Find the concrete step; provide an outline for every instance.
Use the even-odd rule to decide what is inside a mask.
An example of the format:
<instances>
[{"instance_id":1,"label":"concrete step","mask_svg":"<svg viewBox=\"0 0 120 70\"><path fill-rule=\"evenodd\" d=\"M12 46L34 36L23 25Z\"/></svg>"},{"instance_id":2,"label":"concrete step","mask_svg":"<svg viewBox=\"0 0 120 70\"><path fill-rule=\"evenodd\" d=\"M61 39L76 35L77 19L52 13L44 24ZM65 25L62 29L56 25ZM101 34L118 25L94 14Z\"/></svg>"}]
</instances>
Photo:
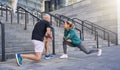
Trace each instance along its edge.
<instances>
[{"instance_id":1,"label":"concrete step","mask_svg":"<svg viewBox=\"0 0 120 70\"><path fill-rule=\"evenodd\" d=\"M17 52L23 53L22 52L28 53L27 52L29 53L30 51L34 51L34 49L33 45L31 41L31 34L34 26L32 20L28 19L30 20L29 23L27 27L29 28L26 30L24 30L24 19L23 17L20 21L20 24L17 24L16 20L17 20L16 14L13 16L15 17L14 20L15 20L13 24L8 24L10 23L9 20L7 24L5 24L5 27L6 31L5 29L6 37L5 35L6 39L6 49L7 57L11 55L12 56L11 54L13 54ZM62 43L63 39L62 41L64 29L63 27L57 27L54 25L53 25L55 29L55 47L56 53L58 53L63 52L63 48ZM94 39L94 35L91 34L87 32L85 32L85 41L82 42L84 42L83 44L87 47L91 47L89 46L96 47L96 41ZM69 50L67 51L72 51L78 49L76 48L71 47L67 49ZM104 42L99 45L104 45L103 43L105 42L102 40L100 41ZM51 48L50 52L52 52L52 45L49 46L51 46L50 50ZM2 17L3 20L5 17ZM5 19L4 21L6 22Z\"/></svg>"}]
</instances>

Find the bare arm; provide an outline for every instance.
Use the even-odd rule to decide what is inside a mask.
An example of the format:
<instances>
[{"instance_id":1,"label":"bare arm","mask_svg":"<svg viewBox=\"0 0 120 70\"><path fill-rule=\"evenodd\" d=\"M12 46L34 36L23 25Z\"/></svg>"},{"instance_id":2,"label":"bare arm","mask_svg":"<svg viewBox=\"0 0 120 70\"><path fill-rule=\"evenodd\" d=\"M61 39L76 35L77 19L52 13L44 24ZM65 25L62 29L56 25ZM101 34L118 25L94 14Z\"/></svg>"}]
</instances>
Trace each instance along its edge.
<instances>
[{"instance_id":1,"label":"bare arm","mask_svg":"<svg viewBox=\"0 0 120 70\"><path fill-rule=\"evenodd\" d=\"M46 33L48 37L52 38L51 29L51 27L50 29L48 26L47 31Z\"/></svg>"}]
</instances>

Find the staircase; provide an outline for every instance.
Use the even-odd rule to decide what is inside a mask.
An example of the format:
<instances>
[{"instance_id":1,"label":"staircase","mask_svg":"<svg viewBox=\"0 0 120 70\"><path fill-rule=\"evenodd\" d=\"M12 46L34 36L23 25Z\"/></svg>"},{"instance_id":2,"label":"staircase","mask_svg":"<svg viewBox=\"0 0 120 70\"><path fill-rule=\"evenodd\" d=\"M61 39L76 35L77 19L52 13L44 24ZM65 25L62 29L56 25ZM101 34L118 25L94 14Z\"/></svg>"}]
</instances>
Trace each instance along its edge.
<instances>
[{"instance_id":1,"label":"staircase","mask_svg":"<svg viewBox=\"0 0 120 70\"><path fill-rule=\"evenodd\" d=\"M72 19L72 18L76 18L80 19L84 21L87 23L93 23L98 25L108 30L112 31L113 32L109 32L109 34L112 42L113 40L114 42L118 40L116 40L117 38L117 27L118 29L117 24L117 12L116 14L117 10L117 6L116 2L117 3L116 1L102 0L96 1L98 0L82 0L82 1L66 7L56 10L50 13L57 14L55 13L60 14L66 16ZM88 21L89 21L91 22L86 22ZM103 34L100 32L99 32L99 33Z\"/></svg>"},{"instance_id":2,"label":"staircase","mask_svg":"<svg viewBox=\"0 0 120 70\"><path fill-rule=\"evenodd\" d=\"M117 3L116 1L104 0L98 0L100 1L96 0L83 0L79 2L69 6L67 6L64 8L59 9L52 12L53 14L55 13L62 14L71 18L75 18L74 17L78 18L82 20L87 20L95 23L96 24L97 24L105 28L107 28L112 31L117 33L117 6L116 2Z\"/></svg>"},{"instance_id":3,"label":"staircase","mask_svg":"<svg viewBox=\"0 0 120 70\"><path fill-rule=\"evenodd\" d=\"M1 21L5 24L5 41L6 45L5 43L6 49L5 47L6 53L6 58L13 58L15 53L17 52L24 53L30 53L34 51L34 49L33 45L31 41L31 33L33 29L34 25L34 23L38 22L37 21L36 18L33 22L33 17L29 14L28 13L29 18L27 22L28 22L27 26L27 30L24 30L25 22L24 13L20 18L20 22L18 25L17 20L17 13L15 13L13 17L13 22L14 23L10 24L10 19L8 21L5 20L6 17L5 16L1 17ZM53 26L55 29L55 49L56 53L58 53L63 52L62 47L62 40L64 28L62 27L57 27L55 23L56 23L58 22L54 22L53 25ZM83 42L83 46L84 44L87 48L91 48L95 47L96 49L96 41L94 39L94 35L91 34L86 31L85 34L84 38L85 36L85 38ZM100 44L101 42L100 46L106 46L107 42L106 41L99 38L100 41L101 39ZM68 51L72 51L77 49L78 48L74 48L70 47L69 49L68 47ZM1 45L0 47L0 58L1 56ZM51 44L51 48L50 52L52 53L52 46ZM8 13L8 17L10 18L10 13L9 15ZM5 11L4 14L2 15L5 15ZM75 32L79 33L78 31Z\"/></svg>"}]
</instances>

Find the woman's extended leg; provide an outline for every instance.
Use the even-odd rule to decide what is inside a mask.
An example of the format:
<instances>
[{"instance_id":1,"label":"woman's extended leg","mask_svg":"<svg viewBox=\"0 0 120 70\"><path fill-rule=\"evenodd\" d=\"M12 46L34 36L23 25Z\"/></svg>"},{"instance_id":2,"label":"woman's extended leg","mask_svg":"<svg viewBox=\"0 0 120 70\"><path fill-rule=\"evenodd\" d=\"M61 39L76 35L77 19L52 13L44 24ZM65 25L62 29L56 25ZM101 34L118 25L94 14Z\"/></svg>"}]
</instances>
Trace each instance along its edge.
<instances>
[{"instance_id":1,"label":"woman's extended leg","mask_svg":"<svg viewBox=\"0 0 120 70\"><path fill-rule=\"evenodd\" d=\"M102 50L101 49L93 50L88 51L83 45L80 45L78 48L82 51L87 54L89 54L93 53L98 52L98 56L101 56L102 52Z\"/></svg>"}]
</instances>

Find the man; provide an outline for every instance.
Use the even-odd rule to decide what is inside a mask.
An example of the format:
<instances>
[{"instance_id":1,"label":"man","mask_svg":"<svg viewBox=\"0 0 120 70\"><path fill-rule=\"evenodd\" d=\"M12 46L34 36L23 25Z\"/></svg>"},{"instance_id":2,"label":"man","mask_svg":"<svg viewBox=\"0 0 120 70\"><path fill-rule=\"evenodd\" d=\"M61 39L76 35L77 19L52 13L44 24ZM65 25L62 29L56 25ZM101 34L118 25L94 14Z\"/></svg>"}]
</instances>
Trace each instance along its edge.
<instances>
[{"instance_id":1,"label":"man","mask_svg":"<svg viewBox=\"0 0 120 70\"><path fill-rule=\"evenodd\" d=\"M50 36L50 37L46 34L44 38L45 46L45 54L44 59L50 59L54 57L55 56L51 55L49 51L50 47L50 43L52 40L52 36ZM51 30L52 30L52 24L50 23ZM52 32L53 31L51 31L51 32ZM52 34L51 33L51 35L52 35Z\"/></svg>"},{"instance_id":2,"label":"man","mask_svg":"<svg viewBox=\"0 0 120 70\"><path fill-rule=\"evenodd\" d=\"M16 57L17 63L19 66L22 65L22 58L25 58L37 61L40 61L42 56L42 54L44 47L44 42L43 42L45 34L47 35L45 36L49 36L47 37L52 38L50 24L49 25L50 19L50 15L46 14L44 15L43 16L43 20L41 20L35 24L34 28L32 32L32 41L34 45L34 47L35 53L33 54L24 54L16 53Z\"/></svg>"}]
</instances>

